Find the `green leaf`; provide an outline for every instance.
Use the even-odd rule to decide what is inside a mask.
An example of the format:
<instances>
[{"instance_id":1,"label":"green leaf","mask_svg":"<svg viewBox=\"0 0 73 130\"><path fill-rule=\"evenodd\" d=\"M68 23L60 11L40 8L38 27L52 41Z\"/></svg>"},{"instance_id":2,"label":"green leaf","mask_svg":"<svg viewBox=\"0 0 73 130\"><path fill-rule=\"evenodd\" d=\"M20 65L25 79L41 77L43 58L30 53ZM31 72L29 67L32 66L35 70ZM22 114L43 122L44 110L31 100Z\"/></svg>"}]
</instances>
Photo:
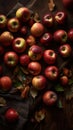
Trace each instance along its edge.
<instances>
[{"instance_id":1,"label":"green leaf","mask_svg":"<svg viewBox=\"0 0 73 130\"><path fill-rule=\"evenodd\" d=\"M71 78L69 81L69 85L72 85L73 84L73 80Z\"/></svg>"},{"instance_id":2,"label":"green leaf","mask_svg":"<svg viewBox=\"0 0 73 130\"><path fill-rule=\"evenodd\" d=\"M64 92L64 89L59 83L56 87L55 85L55 90L58 92Z\"/></svg>"},{"instance_id":3,"label":"green leaf","mask_svg":"<svg viewBox=\"0 0 73 130\"><path fill-rule=\"evenodd\" d=\"M59 108L63 108L62 101L60 99L58 102L58 106Z\"/></svg>"}]
</instances>

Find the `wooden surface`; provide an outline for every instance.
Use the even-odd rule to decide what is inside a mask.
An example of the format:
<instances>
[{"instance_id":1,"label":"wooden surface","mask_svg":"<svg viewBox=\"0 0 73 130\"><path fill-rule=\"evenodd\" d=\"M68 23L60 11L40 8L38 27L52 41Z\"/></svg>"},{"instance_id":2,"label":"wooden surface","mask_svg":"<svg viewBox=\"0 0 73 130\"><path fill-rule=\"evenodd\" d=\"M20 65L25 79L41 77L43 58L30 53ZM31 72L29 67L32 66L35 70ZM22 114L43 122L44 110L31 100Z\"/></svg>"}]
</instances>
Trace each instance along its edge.
<instances>
[{"instance_id":1,"label":"wooden surface","mask_svg":"<svg viewBox=\"0 0 73 130\"><path fill-rule=\"evenodd\" d=\"M45 120L44 123L42 123L38 125L34 128L33 126L34 125L29 122L29 127L27 123L24 127L24 129L29 130L37 130L35 129L42 130L73 130L73 100L69 101L66 101L64 95L61 95L61 99L63 104L63 109L59 109L55 108L50 110L50 109L47 108L46 111L47 109L47 115ZM18 0L20 1L16 0L0 0L0 13L2 13L7 14L14 6L14 4L15 6L17 2L19 2L25 6L26 6L33 10L34 11L39 13L40 17L46 13L49 12L48 5L47 6L48 0ZM73 12L71 12L65 9L64 8L62 4L62 1L60 0L54 0L56 4L56 9L53 13L52 11L53 15L56 11L61 10L66 10L68 14L68 25L66 29L67 29L67 30L73 26ZM0 129L1 130L2 130L2 128ZM41 8L41 12L40 10Z\"/></svg>"}]
</instances>

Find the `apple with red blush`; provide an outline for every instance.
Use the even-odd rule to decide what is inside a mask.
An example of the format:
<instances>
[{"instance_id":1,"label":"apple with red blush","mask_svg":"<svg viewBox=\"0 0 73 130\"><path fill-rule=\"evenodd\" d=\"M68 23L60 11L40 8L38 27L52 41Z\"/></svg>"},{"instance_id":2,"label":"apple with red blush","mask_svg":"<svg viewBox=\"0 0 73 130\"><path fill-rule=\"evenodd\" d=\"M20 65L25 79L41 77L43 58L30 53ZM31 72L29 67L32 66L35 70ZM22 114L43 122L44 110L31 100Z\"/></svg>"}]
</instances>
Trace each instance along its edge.
<instances>
[{"instance_id":1,"label":"apple with red blush","mask_svg":"<svg viewBox=\"0 0 73 130\"><path fill-rule=\"evenodd\" d=\"M60 81L61 85L65 86L68 85L69 81L68 77L65 75L64 75L60 77Z\"/></svg>"},{"instance_id":2,"label":"apple with red blush","mask_svg":"<svg viewBox=\"0 0 73 130\"><path fill-rule=\"evenodd\" d=\"M54 19L52 14L50 13L46 14L45 14L42 19L43 24L47 27L52 27L54 23Z\"/></svg>"},{"instance_id":3,"label":"apple with red blush","mask_svg":"<svg viewBox=\"0 0 73 130\"><path fill-rule=\"evenodd\" d=\"M30 30L31 34L35 37L40 37L44 32L44 27L42 23L37 22L32 25Z\"/></svg>"},{"instance_id":4,"label":"apple with red blush","mask_svg":"<svg viewBox=\"0 0 73 130\"><path fill-rule=\"evenodd\" d=\"M68 38L72 43L73 39L73 28L71 28L68 32Z\"/></svg>"},{"instance_id":5,"label":"apple with red blush","mask_svg":"<svg viewBox=\"0 0 73 130\"><path fill-rule=\"evenodd\" d=\"M20 23L18 19L16 18L12 18L10 19L9 19L7 23L7 27L10 32L17 32L18 31L20 27Z\"/></svg>"},{"instance_id":6,"label":"apple with red blush","mask_svg":"<svg viewBox=\"0 0 73 130\"><path fill-rule=\"evenodd\" d=\"M56 60L57 56L57 55L54 50L48 49L49 50L45 50L43 54L43 56L45 63L50 64L54 64Z\"/></svg>"},{"instance_id":7,"label":"apple with red blush","mask_svg":"<svg viewBox=\"0 0 73 130\"><path fill-rule=\"evenodd\" d=\"M47 81L45 77L46 76L40 75L36 75L38 76L34 76L32 80L32 86L37 90L41 90L45 88L46 86Z\"/></svg>"},{"instance_id":8,"label":"apple with red blush","mask_svg":"<svg viewBox=\"0 0 73 130\"><path fill-rule=\"evenodd\" d=\"M67 32L65 30L59 29L61 30L56 30L54 33L53 37L55 42L62 43L66 43L67 39Z\"/></svg>"},{"instance_id":9,"label":"apple with red blush","mask_svg":"<svg viewBox=\"0 0 73 130\"><path fill-rule=\"evenodd\" d=\"M12 123L16 122L19 118L19 113L13 108L8 108L5 113L5 115L4 115L7 122Z\"/></svg>"},{"instance_id":10,"label":"apple with red blush","mask_svg":"<svg viewBox=\"0 0 73 130\"><path fill-rule=\"evenodd\" d=\"M55 14L54 18L56 23L60 25L66 24L65 23L67 19L67 15L65 11L59 11Z\"/></svg>"},{"instance_id":11,"label":"apple with red blush","mask_svg":"<svg viewBox=\"0 0 73 130\"><path fill-rule=\"evenodd\" d=\"M35 76L36 75L40 74L42 68L40 63L35 61L36 62L32 61L28 64L28 70L30 73L31 74Z\"/></svg>"},{"instance_id":12,"label":"apple with red blush","mask_svg":"<svg viewBox=\"0 0 73 130\"><path fill-rule=\"evenodd\" d=\"M22 26L20 29L20 32L23 36L26 35L28 31L26 26Z\"/></svg>"},{"instance_id":13,"label":"apple with red blush","mask_svg":"<svg viewBox=\"0 0 73 130\"><path fill-rule=\"evenodd\" d=\"M7 47L11 45L14 39L14 37L12 33L8 31L5 31L1 33L0 37L0 41L3 46Z\"/></svg>"},{"instance_id":14,"label":"apple with red blush","mask_svg":"<svg viewBox=\"0 0 73 130\"><path fill-rule=\"evenodd\" d=\"M65 45L61 45L59 48L59 52L61 56L65 58L69 57L72 53L72 49L70 45L68 44L63 44Z\"/></svg>"},{"instance_id":15,"label":"apple with red blush","mask_svg":"<svg viewBox=\"0 0 73 130\"><path fill-rule=\"evenodd\" d=\"M14 67L18 64L18 60L19 58L17 54L13 51L9 51L5 53L4 56L4 63L9 67Z\"/></svg>"},{"instance_id":16,"label":"apple with red blush","mask_svg":"<svg viewBox=\"0 0 73 130\"><path fill-rule=\"evenodd\" d=\"M29 48L28 52L28 56L29 56L31 60L36 61L40 60L42 58L43 52L42 47L41 47L37 45L33 45Z\"/></svg>"},{"instance_id":17,"label":"apple with red blush","mask_svg":"<svg viewBox=\"0 0 73 130\"><path fill-rule=\"evenodd\" d=\"M9 91L12 87L12 79L8 76L4 76L0 78L0 88L4 91Z\"/></svg>"},{"instance_id":18,"label":"apple with red blush","mask_svg":"<svg viewBox=\"0 0 73 130\"><path fill-rule=\"evenodd\" d=\"M50 43L52 42L53 37L51 33L47 32L46 32L41 36L40 41L40 42L43 46L47 46L51 44Z\"/></svg>"},{"instance_id":19,"label":"apple with red blush","mask_svg":"<svg viewBox=\"0 0 73 130\"><path fill-rule=\"evenodd\" d=\"M22 66L26 66L30 63L30 59L28 55L27 54L24 54L20 55L19 59L20 63Z\"/></svg>"},{"instance_id":20,"label":"apple with red blush","mask_svg":"<svg viewBox=\"0 0 73 130\"><path fill-rule=\"evenodd\" d=\"M13 42L12 44L13 50L17 52L18 53L23 53L26 49L26 42L24 38L20 37L16 37Z\"/></svg>"},{"instance_id":21,"label":"apple with red blush","mask_svg":"<svg viewBox=\"0 0 73 130\"><path fill-rule=\"evenodd\" d=\"M0 28L2 28L2 29L6 27L7 21L7 19L5 15L4 14L0 14Z\"/></svg>"},{"instance_id":22,"label":"apple with red blush","mask_svg":"<svg viewBox=\"0 0 73 130\"><path fill-rule=\"evenodd\" d=\"M43 94L42 99L45 105L46 104L48 106L52 106L56 104L54 103L56 103L58 98L56 93L54 91L48 90Z\"/></svg>"},{"instance_id":23,"label":"apple with red blush","mask_svg":"<svg viewBox=\"0 0 73 130\"><path fill-rule=\"evenodd\" d=\"M36 44L36 40L34 36L30 35L29 35L26 40L26 42L28 46L32 46L32 45Z\"/></svg>"},{"instance_id":24,"label":"apple with red blush","mask_svg":"<svg viewBox=\"0 0 73 130\"><path fill-rule=\"evenodd\" d=\"M55 66L51 65L51 66L46 67L44 73L47 78L52 81L56 81L58 79L59 73L59 69Z\"/></svg>"},{"instance_id":25,"label":"apple with red blush","mask_svg":"<svg viewBox=\"0 0 73 130\"><path fill-rule=\"evenodd\" d=\"M62 0L64 7L71 10L72 8L73 10L73 0Z\"/></svg>"},{"instance_id":26,"label":"apple with red blush","mask_svg":"<svg viewBox=\"0 0 73 130\"><path fill-rule=\"evenodd\" d=\"M34 18L31 16L28 22L29 27L31 27L35 22Z\"/></svg>"}]
</instances>

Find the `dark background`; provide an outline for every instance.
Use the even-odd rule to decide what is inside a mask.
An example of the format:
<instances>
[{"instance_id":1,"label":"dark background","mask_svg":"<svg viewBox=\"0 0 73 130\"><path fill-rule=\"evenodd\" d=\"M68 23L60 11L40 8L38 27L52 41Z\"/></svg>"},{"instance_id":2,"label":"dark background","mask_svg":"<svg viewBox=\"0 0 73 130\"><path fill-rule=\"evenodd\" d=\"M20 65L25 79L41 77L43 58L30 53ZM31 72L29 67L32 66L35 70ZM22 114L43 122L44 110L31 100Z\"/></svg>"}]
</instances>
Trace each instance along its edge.
<instances>
[{"instance_id":1,"label":"dark background","mask_svg":"<svg viewBox=\"0 0 73 130\"><path fill-rule=\"evenodd\" d=\"M19 128L19 130L25 129L26 130L37 130L35 129L42 130L73 130L73 100L72 100L68 102L65 100L64 95L61 95L61 99L63 103L64 108L62 109L52 108L54 109L47 109L47 115L44 123L40 123L40 124L33 128L33 124L30 123L29 119L28 119L26 124L22 127L18 126L17 129ZM49 11L48 6L48 0L15 0L9 1L11 0L0 0L0 13L7 15L14 7L18 2L34 11L39 13L40 17L46 13L50 12ZM65 10L67 12L68 16L68 25L66 26L66 30L71 29L69 28L73 27L73 12L68 10L63 7L62 0L54 0L56 4L56 9L52 12L53 14L58 11L61 10ZM1 130L9 129L10 130L8 127L6 128L3 127L3 124L0 129ZM19 123L23 125L25 123ZM16 128L12 128L14 129L16 130Z\"/></svg>"}]
</instances>

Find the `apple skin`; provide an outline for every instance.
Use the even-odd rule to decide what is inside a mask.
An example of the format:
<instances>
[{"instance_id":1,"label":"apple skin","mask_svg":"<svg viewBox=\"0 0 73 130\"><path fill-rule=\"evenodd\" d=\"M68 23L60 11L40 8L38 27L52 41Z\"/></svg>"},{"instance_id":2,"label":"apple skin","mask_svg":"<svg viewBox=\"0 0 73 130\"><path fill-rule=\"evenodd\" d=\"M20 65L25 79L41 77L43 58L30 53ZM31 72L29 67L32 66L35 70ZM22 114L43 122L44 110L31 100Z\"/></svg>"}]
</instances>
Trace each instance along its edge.
<instances>
[{"instance_id":1,"label":"apple skin","mask_svg":"<svg viewBox=\"0 0 73 130\"><path fill-rule=\"evenodd\" d=\"M64 75L61 77L60 76L60 81L61 85L65 86L68 85L69 81L68 77Z\"/></svg>"},{"instance_id":2,"label":"apple skin","mask_svg":"<svg viewBox=\"0 0 73 130\"><path fill-rule=\"evenodd\" d=\"M52 14L48 13L49 14L45 14L42 19L43 24L47 27L52 27L54 22L54 18L53 18Z\"/></svg>"},{"instance_id":3,"label":"apple skin","mask_svg":"<svg viewBox=\"0 0 73 130\"><path fill-rule=\"evenodd\" d=\"M73 41L73 28L71 28L68 32L68 39L71 41Z\"/></svg>"},{"instance_id":4,"label":"apple skin","mask_svg":"<svg viewBox=\"0 0 73 130\"><path fill-rule=\"evenodd\" d=\"M12 87L12 79L8 76L4 76L0 78L0 88L4 91L9 91Z\"/></svg>"},{"instance_id":5,"label":"apple skin","mask_svg":"<svg viewBox=\"0 0 73 130\"><path fill-rule=\"evenodd\" d=\"M43 34L40 39L40 43L44 46L48 46L52 41L53 38L51 33L46 32L46 33Z\"/></svg>"},{"instance_id":6,"label":"apple skin","mask_svg":"<svg viewBox=\"0 0 73 130\"><path fill-rule=\"evenodd\" d=\"M43 52L42 48L41 47L36 45L33 45L29 48L28 53L28 54L31 60L36 61L40 60L42 58Z\"/></svg>"},{"instance_id":7,"label":"apple skin","mask_svg":"<svg viewBox=\"0 0 73 130\"><path fill-rule=\"evenodd\" d=\"M9 67L15 67L17 65L19 57L18 56L15 52L11 51L7 52L6 52L4 56L4 63Z\"/></svg>"},{"instance_id":8,"label":"apple skin","mask_svg":"<svg viewBox=\"0 0 73 130\"><path fill-rule=\"evenodd\" d=\"M14 39L14 37L12 33L8 31L4 31L6 32L1 33L0 37L0 41L3 46L7 47L11 45Z\"/></svg>"},{"instance_id":9,"label":"apple skin","mask_svg":"<svg viewBox=\"0 0 73 130\"><path fill-rule=\"evenodd\" d=\"M21 53L25 51L26 49L26 43L25 39L21 37L16 37L18 38L15 38L12 44L12 46L15 52L16 51L17 53Z\"/></svg>"},{"instance_id":10,"label":"apple skin","mask_svg":"<svg viewBox=\"0 0 73 130\"><path fill-rule=\"evenodd\" d=\"M5 28L7 23L7 19L5 15L1 14L0 15L0 28Z\"/></svg>"},{"instance_id":11,"label":"apple skin","mask_svg":"<svg viewBox=\"0 0 73 130\"><path fill-rule=\"evenodd\" d=\"M25 7L22 7L20 8L16 11L16 16L20 21L27 22L30 18L30 14L31 16L30 11L29 9Z\"/></svg>"},{"instance_id":12,"label":"apple skin","mask_svg":"<svg viewBox=\"0 0 73 130\"><path fill-rule=\"evenodd\" d=\"M49 50L45 50L43 55L44 61L48 64L54 64L56 60L57 56L57 55L54 50L48 49Z\"/></svg>"},{"instance_id":13,"label":"apple skin","mask_svg":"<svg viewBox=\"0 0 73 130\"><path fill-rule=\"evenodd\" d=\"M33 61L29 63L28 66L28 70L31 74L35 76L36 75L40 74L42 68L40 63L39 62L35 62Z\"/></svg>"},{"instance_id":14,"label":"apple skin","mask_svg":"<svg viewBox=\"0 0 73 130\"><path fill-rule=\"evenodd\" d=\"M28 31L26 26L22 26L20 29L20 33L23 35L26 35Z\"/></svg>"},{"instance_id":15,"label":"apple skin","mask_svg":"<svg viewBox=\"0 0 73 130\"><path fill-rule=\"evenodd\" d=\"M65 11L59 11L55 14L54 18L56 23L60 25L66 24L65 23L67 19L67 15Z\"/></svg>"},{"instance_id":16,"label":"apple skin","mask_svg":"<svg viewBox=\"0 0 73 130\"><path fill-rule=\"evenodd\" d=\"M65 45L61 45L59 48L59 52L62 57L66 58L70 56L72 52L72 49L70 45L68 44L63 44Z\"/></svg>"},{"instance_id":17,"label":"apple skin","mask_svg":"<svg viewBox=\"0 0 73 130\"><path fill-rule=\"evenodd\" d=\"M45 69L44 73L47 78L52 81L56 81L58 77L59 73L59 71L57 67L52 65L53 66L49 66Z\"/></svg>"},{"instance_id":18,"label":"apple skin","mask_svg":"<svg viewBox=\"0 0 73 130\"><path fill-rule=\"evenodd\" d=\"M0 67L0 77L3 73L3 68L1 64Z\"/></svg>"},{"instance_id":19,"label":"apple skin","mask_svg":"<svg viewBox=\"0 0 73 130\"><path fill-rule=\"evenodd\" d=\"M32 86L37 90L41 90L45 88L46 86L47 81L45 77L42 75L36 75L38 76L34 76L32 80Z\"/></svg>"},{"instance_id":20,"label":"apple skin","mask_svg":"<svg viewBox=\"0 0 73 130\"><path fill-rule=\"evenodd\" d=\"M50 90L49 90L44 93L42 98L45 105L46 104L48 106L52 106L56 103L57 99L57 94L54 92Z\"/></svg>"},{"instance_id":21,"label":"apple skin","mask_svg":"<svg viewBox=\"0 0 73 130\"><path fill-rule=\"evenodd\" d=\"M26 66L30 63L30 59L28 55L27 54L24 54L20 55L19 59L20 63L22 66Z\"/></svg>"},{"instance_id":22,"label":"apple skin","mask_svg":"<svg viewBox=\"0 0 73 130\"><path fill-rule=\"evenodd\" d=\"M30 18L28 22L29 27L30 27L35 23L34 18L30 17Z\"/></svg>"},{"instance_id":23,"label":"apple skin","mask_svg":"<svg viewBox=\"0 0 73 130\"><path fill-rule=\"evenodd\" d=\"M7 27L10 32L17 32L18 31L20 27L20 23L18 19L16 18L12 18L10 19L9 19L7 23Z\"/></svg>"},{"instance_id":24,"label":"apple skin","mask_svg":"<svg viewBox=\"0 0 73 130\"><path fill-rule=\"evenodd\" d=\"M61 43L65 43L67 40L67 32L63 30L57 30L56 32L55 30L53 37L56 42Z\"/></svg>"},{"instance_id":25,"label":"apple skin","mask_svg":"<svg viewBox=\"0 0 73 130\"><path fill-rule=\"evenodd\" d=\"M73 0L62 0L64 7L71 10L72 8L73 10Z\"/></svg>"},{"instance_id":26,"label":"apple skin","mask_svg":"<svg viewBox=\"0 0 73 130\"><path fill-rule=\"evenodd\" d=\"M11 123L16 122L18 120L19 116L18 112L13 108L8 108L10 109L6 110L5 115L4 114L6 121L7 121Z\"/></svg>"},{"instance_id":27,"label":"apple skin","mask_svg":"<svg viewBox=\"0 0 73 130\"><path fill-rule=\"evenodd\" d=\"M31 34L35 37L40 37L44 32L44 27L42 23L34 23L31 28L30 30Z\"/></svg>"},{"instance_id":28,"label":"apple skin","mask_svg":"<svg viewBox=\"0 0 73 130\"><path fill-rule=\"evenodd\" d=\"M30 35L29 35L26 40L26 42L28 46L32 46L32 45L36 44L36 40L34 36Z\"/></svg>"},{"instance_id":29,"label":"apple skin","mask_svg":"<svg viewBox=\"0 0 73 130\"><path fill-rule=\"evenodd\" d=\"M0 45L0 55L1 57L4 53L4 47Z\"/></svg>"}]
</instances>

